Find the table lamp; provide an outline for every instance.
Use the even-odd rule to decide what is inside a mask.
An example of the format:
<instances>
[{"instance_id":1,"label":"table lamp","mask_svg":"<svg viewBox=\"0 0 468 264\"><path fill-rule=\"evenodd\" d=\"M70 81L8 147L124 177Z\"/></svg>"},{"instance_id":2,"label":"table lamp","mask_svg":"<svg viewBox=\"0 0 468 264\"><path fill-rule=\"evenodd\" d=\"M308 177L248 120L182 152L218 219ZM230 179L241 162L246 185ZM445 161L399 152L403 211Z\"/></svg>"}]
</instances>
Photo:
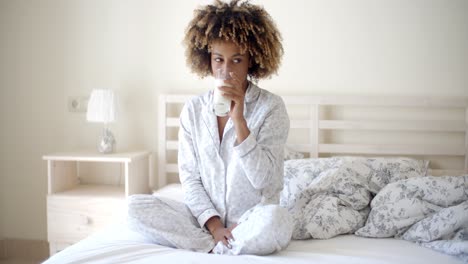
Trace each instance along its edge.
<instances>
[{"instance_id":1,"label":"table lamp","mask_svg":"<svg viewBox=\"0 0 468 264\"><path fill-rule=\"evenodd\" d=\"M98 144L98 151L101 153L112 153L116 142L114 136L108 126L109 123L114 122L115 118L115 100L113 91L108 89L94 89L91 94L88 104L87 113L87 122L95 122L104 123L103 132Z\"/></svg>"}]
</instances>

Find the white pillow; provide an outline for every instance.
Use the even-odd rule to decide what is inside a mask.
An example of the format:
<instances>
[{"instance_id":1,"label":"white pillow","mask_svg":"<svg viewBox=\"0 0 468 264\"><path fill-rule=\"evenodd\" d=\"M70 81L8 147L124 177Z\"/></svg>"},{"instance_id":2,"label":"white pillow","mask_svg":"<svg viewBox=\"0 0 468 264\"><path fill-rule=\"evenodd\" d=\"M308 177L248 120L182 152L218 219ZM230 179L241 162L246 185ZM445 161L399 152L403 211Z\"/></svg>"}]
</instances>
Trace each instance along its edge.
<instances>
[{"instance_id":1,"label":"white pillow","mask_svg":"<svg viewBox=\"0 0 468 264\"><path fill-rule=\"evenodd\" d=\"M304 158L304 154L303 154L300 152L294 150L288 147L285 147L284 150L284 160L300 159Z\"/></svg>"}]
</instances>

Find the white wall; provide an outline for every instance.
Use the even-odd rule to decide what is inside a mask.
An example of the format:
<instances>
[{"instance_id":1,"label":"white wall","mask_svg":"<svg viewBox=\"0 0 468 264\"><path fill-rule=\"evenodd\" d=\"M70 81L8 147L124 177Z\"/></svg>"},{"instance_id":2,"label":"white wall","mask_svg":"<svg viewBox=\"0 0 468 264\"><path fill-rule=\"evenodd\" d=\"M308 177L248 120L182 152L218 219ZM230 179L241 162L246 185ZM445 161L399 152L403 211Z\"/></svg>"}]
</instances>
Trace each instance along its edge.
<instances>
[{"instance_id":1,"label":"white wall","mask_svg":"<svg viewBox=\"0 0 468 264\"><path fill-rule=\"evenodd\" d=\"M282 30L285 41L286 51L285 60L279 77L270 84L280 91L286 91L286 87L300 94L306 91L314 93L332 94L408 94L459 95L468 93L468 77L467 73L468 45L468 1L423 0L369 1L303 1L277 1L268 5ZM295 8L290 7L289 3L294 3Z\"/></svg>"},{"instance_id":2,"label":"white wall","mask_svg":"<svg viewBox=\"0 0 468 264\"><path fill-rule=\"evenodd\" d=\"M46 239L46 164L40 158L45 153L94 147L100 125L86 123L84 113L68 113L67 108L67 96L87 96L94 87L106 87L115 89L120 97L122 111L117 122L111 126L117 137L119 150L144 148L157 150L156 136L157 96L161 93L198 93L208 89L207 82L192 75L185 65L184 51L181 44L185 27L198 1L104 0L1 0L0 5L0 143L1 154L0 179L0 237ZM285 56L279 76L259 83L262 87L281 94L387 94L410 95L468 95L468 2L463 0L407 0L304 1L259 0L275 19L284 37Z\"/></svg>"}]
</instances>

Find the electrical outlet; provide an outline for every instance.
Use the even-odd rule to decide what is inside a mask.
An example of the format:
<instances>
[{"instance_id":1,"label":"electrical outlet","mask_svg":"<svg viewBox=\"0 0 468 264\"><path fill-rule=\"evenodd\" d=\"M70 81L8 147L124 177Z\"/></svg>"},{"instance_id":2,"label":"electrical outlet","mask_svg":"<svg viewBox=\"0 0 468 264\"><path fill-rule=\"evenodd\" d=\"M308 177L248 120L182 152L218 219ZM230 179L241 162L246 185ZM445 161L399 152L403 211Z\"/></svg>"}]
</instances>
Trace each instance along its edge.
<instances>
[{"instance_id":1,"label":"electrical outlet","mask_svg":"<svg viewBox=\"0 0 468 264\"><path fill-rule=\"evenodd\" d=\"M87 106L89 99L89 97L87 96L69 96L68 99L68 111L71 112L86 112L87 110Z\"/></svg>"}]
</instances>

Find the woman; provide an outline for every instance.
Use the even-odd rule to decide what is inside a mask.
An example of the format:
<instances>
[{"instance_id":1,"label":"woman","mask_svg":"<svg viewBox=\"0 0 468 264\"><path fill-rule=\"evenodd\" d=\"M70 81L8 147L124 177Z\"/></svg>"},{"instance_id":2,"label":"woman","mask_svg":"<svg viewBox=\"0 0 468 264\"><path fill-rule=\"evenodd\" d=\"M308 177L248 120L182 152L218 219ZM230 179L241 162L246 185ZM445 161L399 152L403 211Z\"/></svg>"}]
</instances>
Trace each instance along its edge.
<instances>
[{"instance_id":1,"label":"woman","mask_svg":"<svg viewBox=\"0 0 468 264\"><path fill-rule=\"evenodd\" d=\"M220 89L222 95L232 101L228 116L216 116L213 111L213 90L189 101L183 108L180 118L178 165L181 183L185 193L185 205L170 200L141 195L131 197L129 207L129 220L134 228L147 234L157 243L173 247L224 254L268 254L286 247L291 239L292 225L288 212L277 205L283 182L283 151L289 129L289 119L281 98L265 90L259 88L251 81L268 77L277 72L283 51L278 30L268 14L263 8L246 2L234 1L227 3L217 1L212 5L207 5L195 11L195 16L189 24L184 42L189 67L202 78L211 75L218 69L228 72L230 77Z\"/></svg>"}]
</instances>

